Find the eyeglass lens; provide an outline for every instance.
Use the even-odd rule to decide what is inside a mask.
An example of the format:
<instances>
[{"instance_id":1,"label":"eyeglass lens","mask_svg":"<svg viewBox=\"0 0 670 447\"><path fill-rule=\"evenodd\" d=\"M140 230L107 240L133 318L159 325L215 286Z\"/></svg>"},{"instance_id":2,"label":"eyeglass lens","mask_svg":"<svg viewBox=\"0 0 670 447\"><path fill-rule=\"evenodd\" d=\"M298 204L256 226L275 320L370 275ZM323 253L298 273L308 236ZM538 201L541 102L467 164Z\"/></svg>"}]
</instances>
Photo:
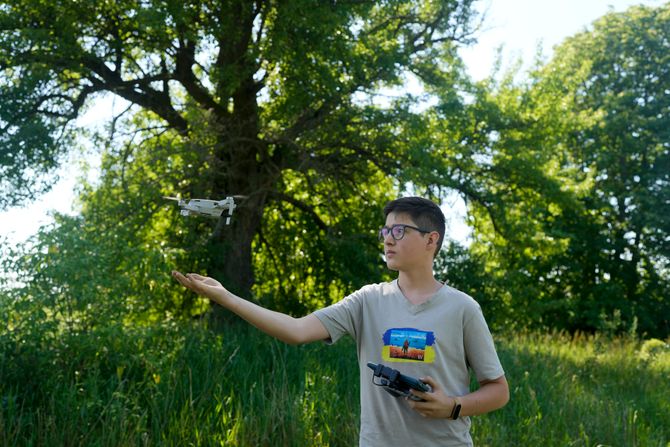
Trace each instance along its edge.
<instances>
[{"instance_id":1,"label":"eyeglass lens","mask_svg":"<svg viewBox=\"0 0 670 447\"><path fill-rule=\"evenodd\" d=\"M390 232L394 240L399 240L403 238L405 230L405 226L401 225L394 225L390 228L386 227L382 227L379 233L379 238L382 242L388 235Z\"/></svg>"}]
</instances>

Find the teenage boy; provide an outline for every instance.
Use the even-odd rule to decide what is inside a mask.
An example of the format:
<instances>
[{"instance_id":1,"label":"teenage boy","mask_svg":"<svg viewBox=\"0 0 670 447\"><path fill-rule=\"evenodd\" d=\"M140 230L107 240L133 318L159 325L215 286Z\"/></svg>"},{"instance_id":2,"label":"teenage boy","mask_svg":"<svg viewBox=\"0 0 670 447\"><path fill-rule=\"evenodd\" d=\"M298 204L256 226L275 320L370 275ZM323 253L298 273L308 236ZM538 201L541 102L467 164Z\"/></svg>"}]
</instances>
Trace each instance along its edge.
<instances>
[{"instance_id":1,"label":"teenage boy","mask_svg":"<svg viewBox=\"0 0 670 447\"><path fill-rule=\"evenodd\" d=\"M442 244L445 231L445 218L439 207L432 201L418 197L407 197L391 201L384 209L386 222L379 232L388 268L398 272L398 278L391 282L365 286L339 302L301 318L296 318L260 307L229 292L216 280L198 275L173 272L173 276L183 285L225 307L268 334L290 344L300 344L320 340L333 343L346 333L356 340L359 364L361 411L360 446L472 446L469 416L490 412L505 405L509 397L508 386L488 328L479 305L471 297L436 280L433 275L433 261ZM373 384L372 370L367 367L367 362L387 364L406 375L417 377L432 387L432 393L414 392L423 402L407 399L397 399ZM469 393L469 367L479 382L479 389Z\"/></svg>"}]
</instances>

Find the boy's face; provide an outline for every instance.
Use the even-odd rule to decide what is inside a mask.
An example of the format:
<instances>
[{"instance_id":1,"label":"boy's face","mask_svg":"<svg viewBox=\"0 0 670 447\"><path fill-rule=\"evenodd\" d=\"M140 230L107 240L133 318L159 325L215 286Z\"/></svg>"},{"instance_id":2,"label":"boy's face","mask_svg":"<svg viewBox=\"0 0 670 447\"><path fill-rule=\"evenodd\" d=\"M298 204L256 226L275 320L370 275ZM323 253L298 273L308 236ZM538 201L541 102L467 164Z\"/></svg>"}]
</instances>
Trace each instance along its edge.
<instances>
[{"instance_id":1,"label":"boy's face","mask_svg":"<svg viewBox=\"0 0 670 447\"><path fill-rule=\"evenodd\" d=\"M426 263L432 266L432 254L435 250L435 246L429 242L430 234L423 233L414 229L405 227L404 234L400 240L395 240L390 231L383 239L385 257L388 268L395 271L401 271L419 267ZM392 212L386 217L385 227L389 229L396 225L408 225L412 227L417 227L417 224L406 214Z\"/></svg>"}]
</instances>

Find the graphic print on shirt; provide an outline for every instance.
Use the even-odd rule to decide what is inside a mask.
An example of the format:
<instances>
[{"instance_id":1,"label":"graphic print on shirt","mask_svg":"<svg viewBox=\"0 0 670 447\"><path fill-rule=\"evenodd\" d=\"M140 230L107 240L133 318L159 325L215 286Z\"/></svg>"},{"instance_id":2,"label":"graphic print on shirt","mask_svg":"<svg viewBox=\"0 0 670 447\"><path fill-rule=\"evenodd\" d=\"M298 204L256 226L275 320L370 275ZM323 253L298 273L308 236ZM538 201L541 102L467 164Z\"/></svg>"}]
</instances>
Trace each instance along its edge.
<instances>
[{"instance_id":1,"label":"graphic print on shirt","mask_svg":"<svg viewBox=\"0 0 670 447\"><path fill-rule=\"evenodd\" d=\"M434 362L435 354L433 346L435 341L434 333L431 331L425 331L413 328L393 328L386 331L383 335L382 357L384 361L391 362L423 362L430 363Z\"/></svg>"}]
</instances>

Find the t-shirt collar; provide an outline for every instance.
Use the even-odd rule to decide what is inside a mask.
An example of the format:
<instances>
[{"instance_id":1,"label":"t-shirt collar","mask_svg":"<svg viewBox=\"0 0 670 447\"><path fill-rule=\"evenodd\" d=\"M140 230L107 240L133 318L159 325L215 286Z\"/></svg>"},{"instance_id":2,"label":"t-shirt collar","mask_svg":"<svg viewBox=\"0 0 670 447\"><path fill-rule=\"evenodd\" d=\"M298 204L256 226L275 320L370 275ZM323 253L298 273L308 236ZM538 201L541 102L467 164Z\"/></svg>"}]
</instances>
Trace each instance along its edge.
<instances>
[{"instance_id":1,"label":"t-shirt collar","mask_svg":"<svg viewBox=\"0 0 670 447\"><path fill-rule=\"evenodd\" d=\"M397 277L392 283L395 290L407 307L412 314L416 314L422 311L431 306L431 304L439 298L439 297L446 288L445 284L443 282L441 287L430 297L425 301L419 304L414 304L409 301L400 288Z\"/></svg>"}]
</instances>

